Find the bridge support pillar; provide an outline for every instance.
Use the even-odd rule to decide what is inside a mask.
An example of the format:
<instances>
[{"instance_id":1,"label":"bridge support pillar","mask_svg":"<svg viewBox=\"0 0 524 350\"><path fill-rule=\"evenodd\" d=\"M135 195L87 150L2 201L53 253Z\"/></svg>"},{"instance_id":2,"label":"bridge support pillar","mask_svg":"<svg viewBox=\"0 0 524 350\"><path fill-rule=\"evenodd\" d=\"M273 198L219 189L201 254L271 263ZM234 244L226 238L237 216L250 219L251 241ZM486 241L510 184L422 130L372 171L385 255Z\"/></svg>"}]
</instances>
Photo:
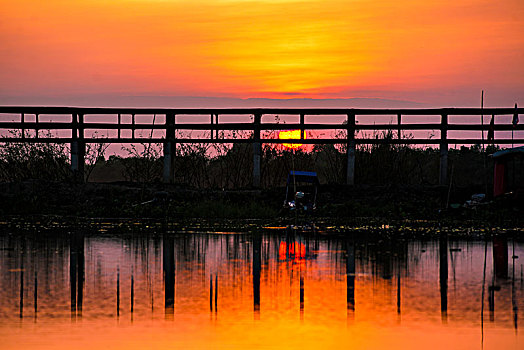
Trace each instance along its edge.
<instances>
[{"instance_id":1,"label":"bridge support pillar","mask_svg":"<svg viewBox=\"0 0 524 350\"><path fill-rule=\"evenodd\" d=\"M439 185L448 185L448 144L447 139L448 119L448 115L442 115L441 124L441 131L440 154L440 162Z\"/></svg>"},{"instance_id":2,"label":"bridge support pillar","mask_svg":"<svg viewBox=\"0 0 524 350\"><path fill-rule=\"evenodd\" d=\"M75 181L80 182L84 182L85 150L86 152L85 142L83 136L83 130L81 126L83 120L83 116L75 114L73 114L73 123L71 148L70 147L71 157L71 168Z\"/></svg>"},{"instance_id":3,"label":"bridge support pillar","mask_svg":"<svg viewBox=\"0 0 524 350\"><path fill-rule=\"evenodd\" d=\"M174 183L175 174L174 170L175 162L176 144L171 141L165 141L163 147L164 164L163 167L163 183Z\"/></svg>"},{"instance_id":4,"label":"bridge support pillar","mask_svg":"<svg viewBox=\"0 0 524 350\"><path fill-rule=\"evenodd\" d=\"M71 143L71 168L75 179L80 182L84 182L84 175L85 153L85 143L81 141L76 140Z\"/></svg>"},{"instance_id":5,"label":"bridge support pillar","mask_svg":"<svg viewBox=\"0 0 524 350\"><path fill-rule=\"evenodd\" d=\"M175 115L171 114L166 114L166 140L163 145L164 164L163 169L163 183L174 183L175 177L175 165L176 145L175 138L176 134L175 123Z\"/></svg>"},{"instance_id":6,"label":"bridge support pillar","mask_svg":"<svg viewBox=\"0 0 524 350\"><path fill-rule=\"evenodd\" d=\"M261 146L260 132L261 114L254 114L254 132L253 155L253 187L258 189L261 185L261 155L262 151Z\"/></svg>"},{"instance_id":7,"label":"bridge support pillar","mask_svg":"<svg viewBox=\"0 0 524 350\"><path fill-rule=\"evenodd\" d=\"M355 183L354 176L355 178L355 150L356 146L355 139L355 114L348 114L347 127L347 174L346 185L354 185Z\"/></svg>"},{"instance_id":8,"label":"bridge support pillar","mask_svg":"<svg viewBox=\"0 0 524 350\"><path fill-rule=\"evenodd\" d=\"M253 187L258 188L261 186L261 146L260 142L255 142L253 145L254 156L253 161Z\"/></svg>"}]
</instances>

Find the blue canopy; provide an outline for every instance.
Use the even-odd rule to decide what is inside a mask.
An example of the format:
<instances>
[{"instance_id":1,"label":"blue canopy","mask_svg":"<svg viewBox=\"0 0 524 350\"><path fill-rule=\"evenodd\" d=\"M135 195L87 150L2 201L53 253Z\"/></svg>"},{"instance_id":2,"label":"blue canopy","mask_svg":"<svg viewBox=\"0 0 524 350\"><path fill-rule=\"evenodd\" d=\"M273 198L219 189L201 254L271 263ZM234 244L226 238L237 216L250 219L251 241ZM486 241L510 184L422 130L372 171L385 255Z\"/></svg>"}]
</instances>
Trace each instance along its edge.
<instances>
[{"instance_id":1,"label":"blue canopy","mask_svg":"<svg viewBox=\"0 0 524 350\"><path fill-rule=\"evenodd\" d=\"M318 179L317 174L316 172L298 171L290 171L288 175L287 181L287 185L293 182L293 177L295 177L295 181L298 182L303 182L310 183L318 185L319 183Z\"/></svg>"}]
</instances>

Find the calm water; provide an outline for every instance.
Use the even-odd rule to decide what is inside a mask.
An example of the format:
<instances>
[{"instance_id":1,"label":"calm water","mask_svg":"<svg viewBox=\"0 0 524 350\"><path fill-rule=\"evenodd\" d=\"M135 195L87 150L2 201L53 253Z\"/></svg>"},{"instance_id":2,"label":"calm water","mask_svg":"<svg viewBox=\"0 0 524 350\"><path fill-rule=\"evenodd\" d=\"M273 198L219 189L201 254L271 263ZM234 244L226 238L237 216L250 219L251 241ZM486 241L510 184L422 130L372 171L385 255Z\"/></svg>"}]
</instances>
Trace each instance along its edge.
<instances>
[{"instance_id":1,"label":"calm water","mask_svg":"<svg viewBox=\"0 0 524 350\"><path fill-rule=\"evenodd\" d=\"M237 234L137 235L83 234L78 232L70 235L0 235L0 349L32 348L37 349L250 348L308 348L317 349L345 347L403 349L409 348L524 349L524 297L523 273L524 243L501 239L490 241L387 241L296 236L287 238L280 234Z\"/></svg>"}]
</instances>

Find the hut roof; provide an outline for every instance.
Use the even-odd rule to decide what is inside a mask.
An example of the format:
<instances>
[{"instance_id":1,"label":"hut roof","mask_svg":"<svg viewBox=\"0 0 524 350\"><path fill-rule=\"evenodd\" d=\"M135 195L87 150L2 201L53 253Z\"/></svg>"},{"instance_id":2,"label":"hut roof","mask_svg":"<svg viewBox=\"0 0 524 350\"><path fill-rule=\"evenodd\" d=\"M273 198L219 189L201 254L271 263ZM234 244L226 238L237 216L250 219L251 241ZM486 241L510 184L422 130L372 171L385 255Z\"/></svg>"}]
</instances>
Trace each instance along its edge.
<instances>
[{"instance_id":1,"label":"hut roof","mask_svg":"<svg viewBox=\"0 0 524 350\"><path fill-rule=\"evenodd\" d=\"M521 147L516 147L502 150L494 153L491 156L495 159L511 156L517 156L519 155L524 156L524 146L519 146Z\"/></svg>"}]
</instances>

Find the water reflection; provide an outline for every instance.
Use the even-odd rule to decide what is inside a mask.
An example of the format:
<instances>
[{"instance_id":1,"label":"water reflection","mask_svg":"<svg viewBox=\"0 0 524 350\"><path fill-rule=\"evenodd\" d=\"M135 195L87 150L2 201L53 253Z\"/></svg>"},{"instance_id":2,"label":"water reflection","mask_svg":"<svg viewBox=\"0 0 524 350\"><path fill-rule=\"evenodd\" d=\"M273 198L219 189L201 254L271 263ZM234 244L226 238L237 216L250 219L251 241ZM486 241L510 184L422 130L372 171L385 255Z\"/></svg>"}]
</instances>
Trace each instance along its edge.
<instances>
[{"instance_id":1,"label":"water reflection","mask_svg":"<svg viewBox=\"0 0 524 350\"><path fill-rule=\"evenodd\" d=\"M206 234L170 235L136 234L112 236L77 232L67 235L0 235L0 334L10 345L25 339L33 345L55 340L49 326L67 320L112 332L120 332L113 321L130 322L138 329L147 321L162 334L165 321L178 324L181 337L197 337L203 332L229 345L234 338L238 347L248 346L273 327L297 336L309 332L321 332L325 338L353 334L340 340L349 345L365 333L382 332L390 337L446 334L446 339L435 339L435 346L448 342L477 347L483 339L496 339L501 347L522 344L522 335L517 332L524 311L522 257L524 253L524 243L497 236L493 241L454 241L444 235L434 241L418 241L351 238L331 238L287 232L281 234ZM489 318L488 328L483 322L483 298L487 299ZM323 342L309 339L306 348L323 346ZM25 320L30 317L35 320L31 329ZM89 339L91 328L79 337ZM207 326L211 310L214 326ZM20 326L15 334L9 331L15 324ZM464 330L465 334L449 331L453 328ZM363 331L355 336L353 328ZM407 340L399 340L405 347ZM513 330L509 336L504 330ZM242 334L247 338L238 341Z\"/></svg>"},{"instance_id":2,"label":"water reflection","mask_svg":"<svg viewBox=\"0 0 524 350\"><path fill-rule=\"evenodd\" d=\"M175 300L175 269L174 246L174 240L172 236L163 236L163 257L164 289L165 311L166 315L173 314L174 310Z\"/></svg>"},{"instance_id":3,"label":"water reflection","mask_svg":"<svg viewBox=\"0 0 524 350\"><path fill-rule=\"evenodd\" d=\"M253 257L252 268L253 290L253 300L255 315L258 315L260 311L260 285L261 263L261 245L262 241L260 233L254 233L252 241Z\"/></svg>"},{"instance_id":4,"label":"water reflection","mask_svg":"<svg viewBox=\"0 0 524 350\"><path fill-rule=\"evenodd\" d=\"M84 235L80 232L76 232L70 235L70 257L69 261L70 273L71 317L75 318L82 315L83 292L84 288L84 265L85 261L84 252Z\"/></svg>"},{"instance_id":5,"label":"water reflection","mask_svg":"<svg viewBox=\"0 0 524 350\"><path fill-rule=\"evenodd\" d=\"M442 234L439 240L439 272L441 308L441 314L442 322L445 323L447 322L448 298L448 248L447 235Z\"/></svg>"},{"instance_id":6,"label":"water reflection","mask_svg":"<svg viewBox=\"0 0 524 350\"><path fill-rule=\"evenodd\" d=\"M355 251L354 242L348 239L346 242L346 276L347 282L347 302L348 318L351 314L351 318L355 309Z\"/></svg>"}]
</instances>

